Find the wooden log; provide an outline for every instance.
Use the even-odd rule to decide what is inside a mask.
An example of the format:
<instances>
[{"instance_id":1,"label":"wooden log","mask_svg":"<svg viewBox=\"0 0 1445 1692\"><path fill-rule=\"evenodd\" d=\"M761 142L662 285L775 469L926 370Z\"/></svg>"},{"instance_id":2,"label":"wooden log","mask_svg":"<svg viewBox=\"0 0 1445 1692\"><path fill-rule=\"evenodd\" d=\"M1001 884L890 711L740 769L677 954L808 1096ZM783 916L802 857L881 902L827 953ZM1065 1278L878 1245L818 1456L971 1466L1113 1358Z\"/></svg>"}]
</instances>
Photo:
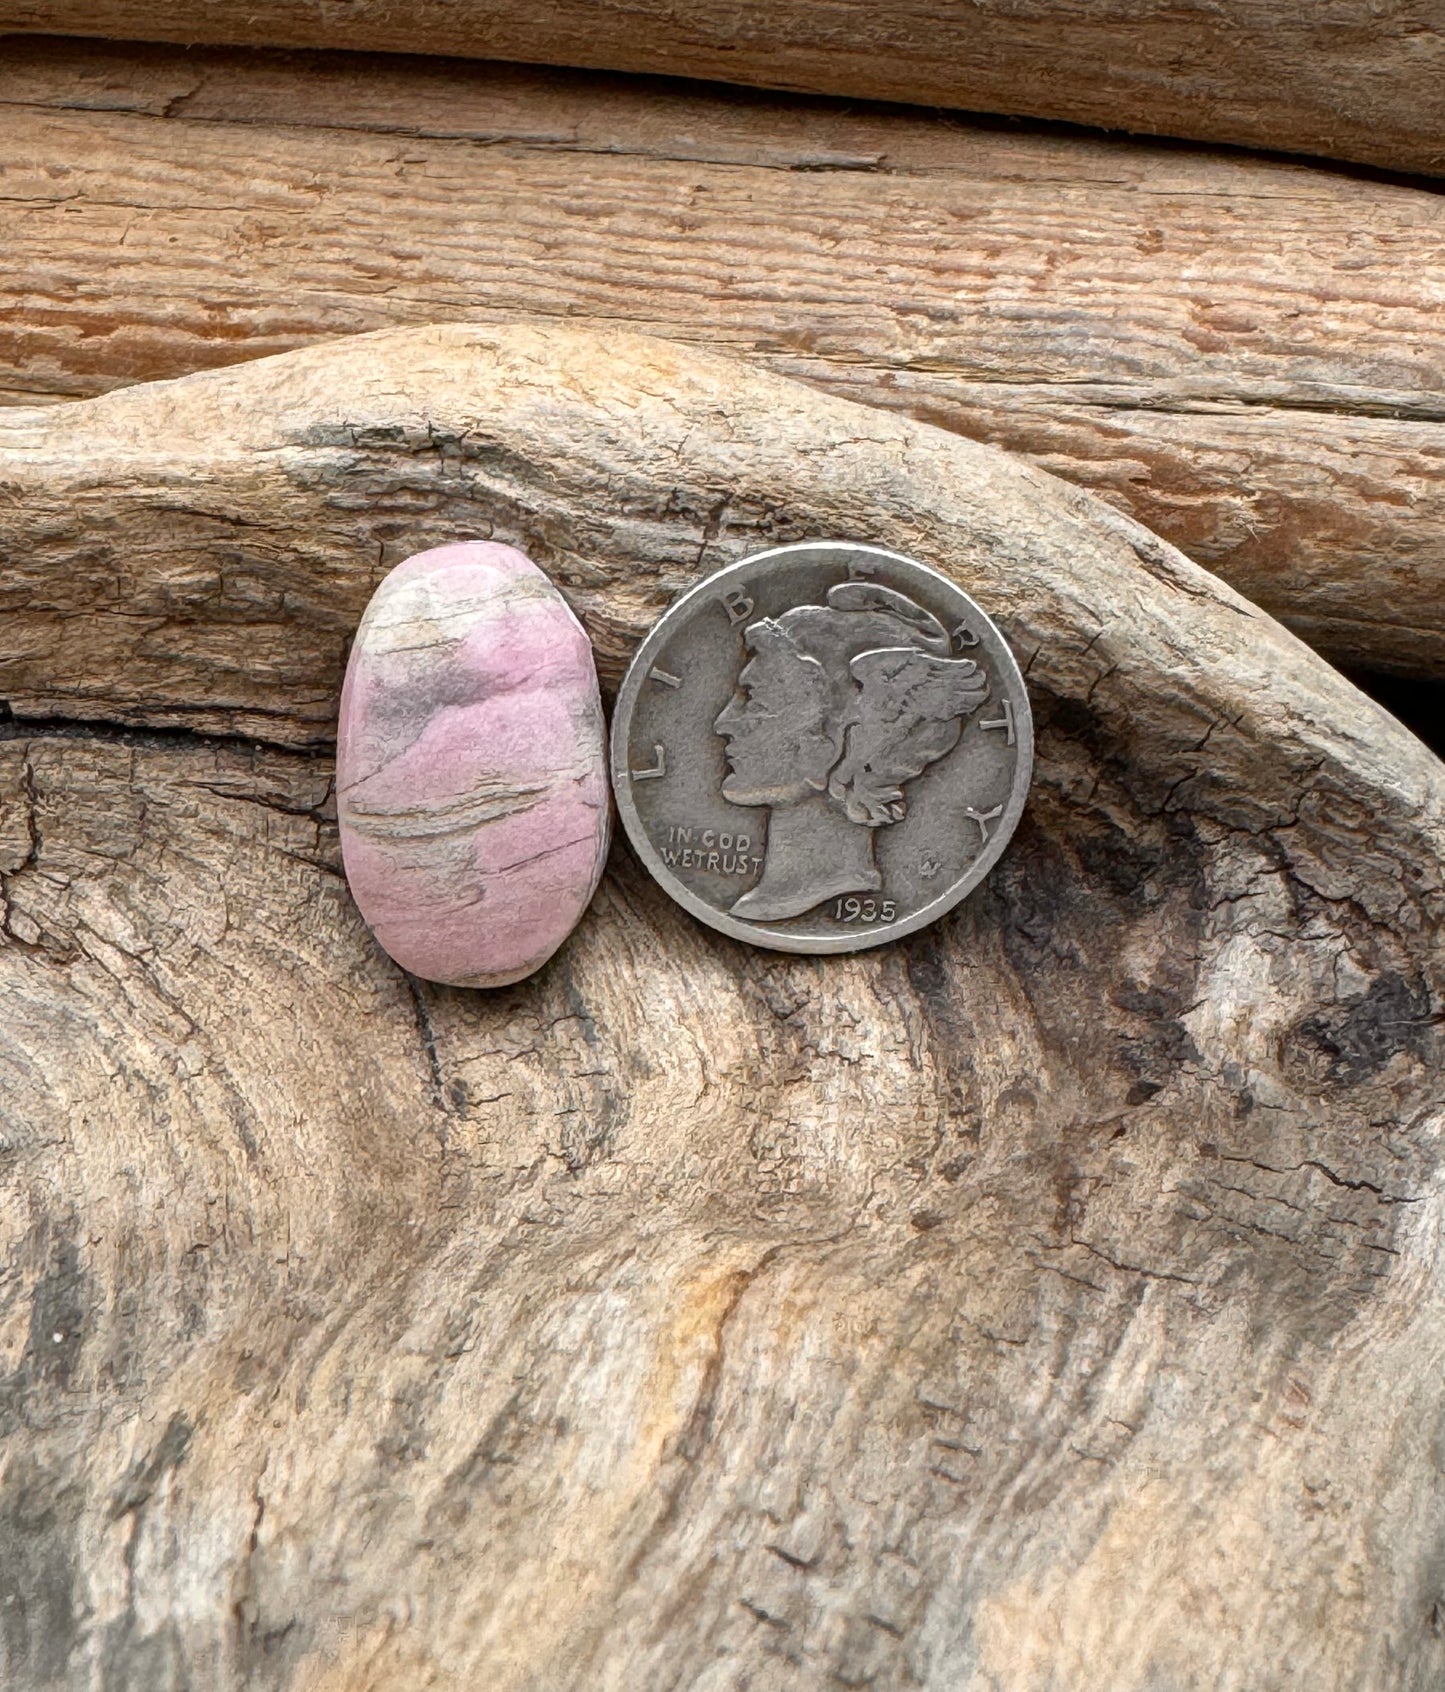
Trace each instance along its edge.
<instances>
[{"instance_id":1,"label":"wooden log","mask_svg":"<svg viewBox=\"0 0 1445 1692\"><path fill-rule=\"evenodd\" d=\"M5 1124L0 1301L0 1660L15 1687L357 1689L924 1688L924 1692L1434 1686L1445 1672L1436 1541L1445 1488L1432 1439L1445 1317L1441 1216L1445 767L1289 634L1125 516L989 448L718 358L630 337L454 325L350 341L3 421L0 664L15 713L0 741L0 1120ZM1024 824L991 882L944 923L891 949L814 960L752 951L691 922L619 850L590 917L541 976L489 996L418 985L372 947L339 878L324 738L346 632L391 557L464 532L523 542L587 620L611 675L673 591L760 542L839 531L910 549L956 575L1003 624L1026 665L1040 729L1037 783Z\"/></svg>"},{"instance_id":2,"label":"wooden log","mask_svg":"<svg viewBox=\"0 0 1445 1692\"><path fill-rule=\"evenodd\" d=\"M1002 133L912 116L486 68L371 61L364 72L327 60L38 46L15 56L0 80L0 157L7 159L0 232L11 261L0 305L0 386L18 400L77 394L295 346L323 336L476 313L618 322L749 354L783 371L1022 452L1139 516L1343 663L1445 676L1445 205L1438 196L1296 167L1128 145Z\"/></svg>"},{"instance_id":3,"label":"wooden log","mask_svg":"<svg viewBox=\"0 0 1445 1692\"><path fill-rule=\"evenodd\" d=\"M1445 32L1436 0L1226 0L1180 6L1130 0L910 0L882 7L854 3L718 4L711 0L556 0L521 7L498 0L418 0L402 9L381 0L353 0L342 9L306 0L247 0L246 5L176 0L3 0L0 28L167 42L336 48L450 55L714 79L757 86L1070 121L1110 129L1324 155L1413 173L1445 170Z\"/></svg>"}]
</instances>

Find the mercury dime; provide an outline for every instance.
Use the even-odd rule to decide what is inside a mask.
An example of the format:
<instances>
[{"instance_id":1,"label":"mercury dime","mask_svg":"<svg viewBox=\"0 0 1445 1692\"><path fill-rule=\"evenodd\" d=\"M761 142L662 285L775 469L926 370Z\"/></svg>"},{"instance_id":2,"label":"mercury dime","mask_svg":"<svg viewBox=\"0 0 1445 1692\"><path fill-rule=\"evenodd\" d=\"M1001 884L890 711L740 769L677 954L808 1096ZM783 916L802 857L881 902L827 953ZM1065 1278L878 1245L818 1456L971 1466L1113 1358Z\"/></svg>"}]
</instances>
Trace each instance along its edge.
<instances>
[{"instance_id":1,"label":"mercury dime","mask_svg":"<svg viewBox=\"0 0 1445 1692\"><path fill-rule=\"evenodd\" d=\"M820 953L856 950L911 933L944 914L981 881L1001 855L1023 809L1032 770L1032 718L1022 676L1002 635L971 598L943 574L902 555L867 545L825 540L770 549L717 572L678 599L652 628L633 660L618 696L610 745L614 786L623 826L646 866L673 898L701 920L734 937L785 951Z\"/></svg>"}]
</instances>

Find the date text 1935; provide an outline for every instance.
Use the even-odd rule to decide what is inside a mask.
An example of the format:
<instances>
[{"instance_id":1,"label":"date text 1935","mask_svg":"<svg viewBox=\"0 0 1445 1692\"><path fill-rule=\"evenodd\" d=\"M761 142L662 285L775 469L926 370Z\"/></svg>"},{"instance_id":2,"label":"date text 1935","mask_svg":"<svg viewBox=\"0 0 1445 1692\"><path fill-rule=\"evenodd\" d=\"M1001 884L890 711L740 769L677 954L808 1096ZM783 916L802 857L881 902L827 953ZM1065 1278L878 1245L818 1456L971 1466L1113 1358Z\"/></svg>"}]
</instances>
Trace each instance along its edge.
<instances>
[{"instance_id":1,"label":"date text 1935","mask_svg":"<svg viewBox=\"0 0 1445 1692\"><path fill-rule=\"evenodd\" d=\"M879 900L852 896L838 898L833 902L830 914L838 921L868 923L893 921L896 916L896 902L892 900Z\"/></svg>"}]
</instances>

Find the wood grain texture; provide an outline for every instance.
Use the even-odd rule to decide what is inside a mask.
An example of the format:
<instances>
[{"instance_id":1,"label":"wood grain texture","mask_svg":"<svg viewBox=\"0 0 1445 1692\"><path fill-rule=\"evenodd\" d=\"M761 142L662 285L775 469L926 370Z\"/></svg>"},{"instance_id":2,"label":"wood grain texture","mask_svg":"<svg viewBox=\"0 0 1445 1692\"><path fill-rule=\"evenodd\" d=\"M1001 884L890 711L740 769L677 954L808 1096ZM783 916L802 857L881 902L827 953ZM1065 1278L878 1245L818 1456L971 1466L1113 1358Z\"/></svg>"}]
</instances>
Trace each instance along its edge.
<instances>
[{"instance_id":1,"label":"wood grain texture","mask_svg":"<svg viewBox=\"0 0 1445 1692\"><path fill-rule=\"evenodd\" d=\"M1431 194L1294 167L1175 150L1001 133L903 114L463 66L146 52L40 45L14 55L0 79L0 241L7 256L0 302L0 386L18 400L74 395L284 349L329 335L484 313L617 323L746 353L781 371L1008 447L1120 504L1343 662L1445 676L1445 200Z\"/></svg>"},{"instance_id":2,"label":"wood grain texture","mask_svg":"<svg viewBox=\"0 0 1445 1692\"><path fill-rule=\"evenodd\" d=\"M518 1692L812 1692L844 1685L933 1692L1157 1692L1158 1687L1422 1692L1441 1683L1442 1065L1445 767L1286 631L1125 516L999 452L724 359L629 336L457 325L373 336L1 420L0 671L14 714L0 738L1 1262L0 1652L12 1686ZM940 926L882 951L816 960L751 951L689 921L619 848L589 917L539 977L491 996L417 986L373 949L340 881L325 742L347 632L391 558L466 532L516 542L545 564L587 624L610 677L672 593L763 541L864 531L951 571L1004 627L1026 665L1040 731L1037 782L1025 821L990 883Z\"/></svg>"},{"instance_id":3,"label":"wood grain texture","mask_svg":"<svg viewBox=\"0 0 1445 1692\"><path fill-rule=\"evenodd\" d=\"M715 79L758 86L1070 121L1112 129L1317 154L1413 172L1445 170L1445 17L1437 0L950 0L898 0L884 7L853 0L743 0L551 0L519 7L504 0L414 0L403 8L382 0L126 0L2 0L0 28L155 41L418 52Z\"/></svg>"}]
</instances>

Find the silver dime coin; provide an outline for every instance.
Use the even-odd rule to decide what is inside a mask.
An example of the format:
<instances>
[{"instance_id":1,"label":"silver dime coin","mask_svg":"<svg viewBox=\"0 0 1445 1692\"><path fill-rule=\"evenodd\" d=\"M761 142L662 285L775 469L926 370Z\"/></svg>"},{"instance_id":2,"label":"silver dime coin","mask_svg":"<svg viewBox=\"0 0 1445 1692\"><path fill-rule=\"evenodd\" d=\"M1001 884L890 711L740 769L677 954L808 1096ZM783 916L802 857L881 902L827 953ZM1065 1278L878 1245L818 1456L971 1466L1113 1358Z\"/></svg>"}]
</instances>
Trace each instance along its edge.
<instances>
[{"instance_id":1,"label":"silver dime coin","mask_svg":"<svg viewBox=\"0 0 1445 1692\"><path fill-rule=\"evenodd\" d=\"M610 744L614 790L626 834L651 873L679 904L719 931L761 946L805 953L843 952L875 945L917 930L947 912L984 878L1002 853L1024 806L1032 771L1032 717L1021 673L1001 633L970 597L944 575L908 557L868 545L822 540L774 548L726 567L683 595L658 620L635 655L618 695Z\"/></svg>"}]
</instances>

